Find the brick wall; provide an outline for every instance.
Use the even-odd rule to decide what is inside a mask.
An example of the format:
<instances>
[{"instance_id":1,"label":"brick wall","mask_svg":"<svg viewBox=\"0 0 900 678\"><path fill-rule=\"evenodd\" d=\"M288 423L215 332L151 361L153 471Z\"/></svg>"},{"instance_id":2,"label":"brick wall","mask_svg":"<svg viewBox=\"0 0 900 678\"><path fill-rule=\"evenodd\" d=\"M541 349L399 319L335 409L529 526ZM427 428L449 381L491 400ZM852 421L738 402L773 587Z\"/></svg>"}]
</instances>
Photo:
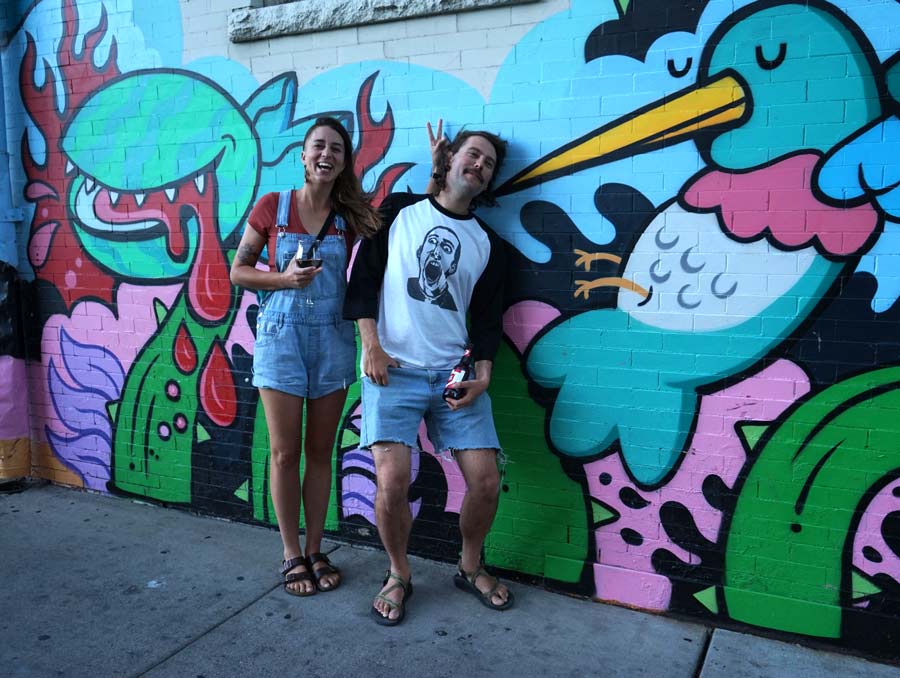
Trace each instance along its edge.
<instances>
[{"instance_id":1,"label":"brick wall","mask_svg":"<svg viewBox=\"0 0 900 678\"><path fill-rule=\"evenodd\" d=\"M491 129L510 140L510 153L499 177L501 204L481 214L511 246L513 265L501 348L490 393L507 458L499 512L484 551L489 565L599 600L788 632L875 652L890 652L900 629L900 417L898 180L900 4L885 1L825 3L635 0L554 0L241 43L228 41L228 12L246 2L25 1L3 56L14 193L29 216L18 238L20 275L32 282L40 356L27 364L33 473L99 491L125 494L241 520L275 523L266 485L267 439L257 395L249 384L256 297L229 286L226 268L256 198L302 182L298 145L311 120L322 113L338 114L352 132L365 185L372 191L423 189L431 172L425 123L442 117L451 135L464 126ZM410 492L415 553L454 560L460 544L456 525L464 484L455 464L434 450L423 431ZM359 392L352 388L339 434L327 529L349 540L375 541L372 458L358 448ZM22 438L0 429L0 452Z\"/></svg>"}]
</instances>

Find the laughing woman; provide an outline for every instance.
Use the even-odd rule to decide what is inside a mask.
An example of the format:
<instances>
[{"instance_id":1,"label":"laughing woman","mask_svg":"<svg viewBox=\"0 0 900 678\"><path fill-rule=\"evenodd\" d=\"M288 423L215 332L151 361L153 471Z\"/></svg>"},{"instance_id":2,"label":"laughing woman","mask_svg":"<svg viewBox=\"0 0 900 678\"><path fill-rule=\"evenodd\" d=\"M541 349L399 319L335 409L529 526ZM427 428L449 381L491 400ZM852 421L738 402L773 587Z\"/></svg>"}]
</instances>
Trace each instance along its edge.
<instances>
[{"instance_id":1,"label":"laughing woman","mask_svg":"<svg viewBox=\"0 0 900 678\"><path fill-rule=\"evenodd\" d=\"M264 293L258 316L253 365L253 384L260 390L270 438L270 487L283 546L284 591L302 597L336 589L342 581L341 573L320 550L331 485L333 446L348 387L355 379L356 349L353 323L341 318L348 258L355 238L371 235L378 227L378 218L353 171L352 147L349 134L335 118L318 118L305 137L301 156L306 176L302 189L264 195L252 210L230 273L232 283ZM301 549L299 535L301 442L306 455L302 497L306 529L305 551ZM258 270L256 266L262 247L268 247L269 271ZM307 419L305 441L301 441L304 402Z\"/></svg>"}]
</instances>

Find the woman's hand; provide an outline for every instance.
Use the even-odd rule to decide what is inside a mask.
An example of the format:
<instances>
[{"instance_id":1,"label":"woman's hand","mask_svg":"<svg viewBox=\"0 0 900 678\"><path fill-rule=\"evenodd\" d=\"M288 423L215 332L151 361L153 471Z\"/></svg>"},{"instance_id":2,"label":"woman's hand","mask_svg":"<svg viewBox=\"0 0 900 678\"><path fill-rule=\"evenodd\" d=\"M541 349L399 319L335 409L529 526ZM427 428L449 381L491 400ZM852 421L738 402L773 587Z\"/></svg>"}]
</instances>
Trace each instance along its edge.
<instances>
[{"instance_id":1,"label":"woman's hand","mask_svg":"<svg viewBox=\"0 0 900 678\"><path fill-rule=\"evenodd\" d=\"M300 267L296 259L291 259L291 262L288 266L281 274L281 279L283 288L290 288L301 289L307 287L321 270L321 267Z\"/></svg>"}]
</instances>

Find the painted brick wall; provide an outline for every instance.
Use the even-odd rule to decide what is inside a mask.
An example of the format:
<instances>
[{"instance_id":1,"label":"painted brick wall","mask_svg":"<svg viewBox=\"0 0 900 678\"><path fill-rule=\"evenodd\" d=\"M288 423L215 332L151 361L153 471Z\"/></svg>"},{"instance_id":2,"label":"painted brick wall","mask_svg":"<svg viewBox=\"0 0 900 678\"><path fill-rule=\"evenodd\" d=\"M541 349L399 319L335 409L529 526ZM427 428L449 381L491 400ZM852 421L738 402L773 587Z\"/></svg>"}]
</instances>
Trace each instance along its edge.
<instances>
[{"instance_id":1,"label":"painted brick wall","mask_svg":"<svg viewBox=\"0 0 900 678\"><path fill-rule=\"evenodd\" d=\"M312 118L337 113L352 131L365 186L376 192L424 189L430 169L425 123L442 117L452 135L464 125L500 132L511 144L500 178L501 205L481 213L509 244L512 259L505 336L490 393L507 457L500 508L484 552L488 564L601 600L816 637L866 651L890 653L900 632L900 304L900 120L900 5L886 0L807 3L643 0L559 0L239 44L227 41L227 12L245 2L102 0L23 0L3 60L14 195L29 215L17 239L19 270L36 302L31 334L41 351L27 366L32 473L98 491L120 493L246 521L275 522L266 486L267 440L257 396L249 383L256 297L230 287L226 270L252 204L260 195L302 182L298 145ZM433 449L423 430L410 492L415 553L453 560L459 548L456 524L464 483L455 465ZM358 448L359 392L353 387L340 431L328 528L348 540L375 541L373 460ZM23 437L4 424L0 452L7 454ZM22 361L6 361L0 370L21 382Z\"/></svg>"}]
</instances>

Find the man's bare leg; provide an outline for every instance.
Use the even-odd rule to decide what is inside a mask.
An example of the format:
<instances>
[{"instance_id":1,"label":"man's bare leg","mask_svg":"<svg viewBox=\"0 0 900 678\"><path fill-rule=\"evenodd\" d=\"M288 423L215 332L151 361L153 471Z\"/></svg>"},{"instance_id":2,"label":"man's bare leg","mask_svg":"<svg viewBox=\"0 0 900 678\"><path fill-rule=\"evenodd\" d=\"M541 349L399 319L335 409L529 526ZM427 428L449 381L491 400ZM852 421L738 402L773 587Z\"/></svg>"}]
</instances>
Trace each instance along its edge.
<instances>
[{"instance_id":1,"label":"man's bare leg","mask_svg":"<svg viewBox=\"0 0 900 678\"><path fill-rule=\"evenodd\" d=\"M407 553L409 536L412 524L412 515L409 507L408 498L411 471L410 456L410 448L400 443L379 442L371 445L376 468L377 486L375 506L377 524L379 535L390 560L390 571L398 575L405 581L409 582L411 573ZM384 616L392 620L398 618L400 614L399 608L392 609L382 600L376 599L372 606ZM403 590L397 587L388 594L383 593L396 583L389 580L380 593L400 604L403 597Z\"/></svg>"},{"instance_id":2,"label":"man's bare leg","mask_svg":"<svg viewBox=\"0 0 900 678\"><path fill-rule=\"evenodd\" d=\"M475 572L480 564L483 544L495 516L498 504L500 479L495 450L475 449L457 451L455 457L466 481L467 491L463 500L460 515L460 529L462 537L461 566L467 572ZM496 578L488 576L479 576L474 583L481 592L488 592L499 582ZM508 590L502 583L492 597L492 604L499 605L505 603L509 595Z\"/></svg>"}]
</instances>

